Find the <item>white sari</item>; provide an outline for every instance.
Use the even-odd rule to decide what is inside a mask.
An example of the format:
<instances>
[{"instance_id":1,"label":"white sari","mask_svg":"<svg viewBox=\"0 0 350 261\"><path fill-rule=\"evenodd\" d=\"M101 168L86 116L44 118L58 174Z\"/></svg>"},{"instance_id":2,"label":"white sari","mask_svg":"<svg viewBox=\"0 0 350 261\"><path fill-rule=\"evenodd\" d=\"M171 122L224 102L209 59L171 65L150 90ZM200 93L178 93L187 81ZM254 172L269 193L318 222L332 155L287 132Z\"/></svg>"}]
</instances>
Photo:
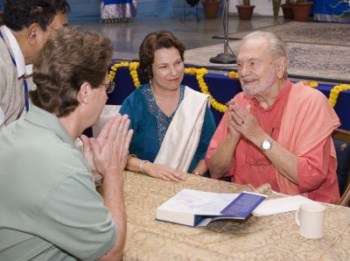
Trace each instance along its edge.
<instances>
[{"instance_id":1,"label":"white sari","mask_svg":"<svg viewBox=\"0 0 350 261\"><path fill-rule=\"evenodd\" d=\"M186 86L185 89L184 97L171 122L166 133L154 163L166 165L183 172L187 172L198 146L204 120L206 108L209 106L209 97Z\"/></svg>"}]
</instances>

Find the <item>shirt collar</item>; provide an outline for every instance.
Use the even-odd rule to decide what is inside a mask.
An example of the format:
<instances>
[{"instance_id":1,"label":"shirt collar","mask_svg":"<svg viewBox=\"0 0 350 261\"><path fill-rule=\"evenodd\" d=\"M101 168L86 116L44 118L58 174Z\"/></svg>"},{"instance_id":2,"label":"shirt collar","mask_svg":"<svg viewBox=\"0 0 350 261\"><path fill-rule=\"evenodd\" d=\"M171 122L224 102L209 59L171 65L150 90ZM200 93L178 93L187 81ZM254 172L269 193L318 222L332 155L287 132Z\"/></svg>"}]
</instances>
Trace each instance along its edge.
<instances>
[{"instance_id":1,"label":"shirt collar","mask_svg":"<svg viewBox=\"0 0 350 261\"><path fill-rule=\"evenodd\" d=\"M5 43L10 52L14 59L16 64L17 73L17 77L19 78L23 76L28 74L26 70L26 67L24 57L21 49L15 37L11 31L7 26L4 25L0 27L0 29L3 35Z\"/></svg>"},{"instance_id":2,"label":"shirt collar","mask_svg":"<svg viewBox=\"0 0 350 261\"><path fill-rule=\"evenodd\" d=\"M287 80L277 97L273 104L271 106L266 109L262 108L259 102L260 101L257 101L255 97L250 96L246 95L246 99L250 100L253 105L258 109L262 111L269 111L273 109L283 98L289 94L289 91L292 85L292 83L288 80Z\"/></svg>"},{"instance_id":3,"label":"shirt collar","mask_svg":"<svg viewBox=\"0 0 350 261\"><path fill-rule=\"evenodd\" d=\"M63 142L68 143L74 147L75 148L76 148L75 144L71 137L70 136L67 131L56 116L55 115L40 108L34 105L32 105L29 111L26 115L26 120L32 123L45 129L47 129L55 133Z\"/></svg>"}]
</instances>

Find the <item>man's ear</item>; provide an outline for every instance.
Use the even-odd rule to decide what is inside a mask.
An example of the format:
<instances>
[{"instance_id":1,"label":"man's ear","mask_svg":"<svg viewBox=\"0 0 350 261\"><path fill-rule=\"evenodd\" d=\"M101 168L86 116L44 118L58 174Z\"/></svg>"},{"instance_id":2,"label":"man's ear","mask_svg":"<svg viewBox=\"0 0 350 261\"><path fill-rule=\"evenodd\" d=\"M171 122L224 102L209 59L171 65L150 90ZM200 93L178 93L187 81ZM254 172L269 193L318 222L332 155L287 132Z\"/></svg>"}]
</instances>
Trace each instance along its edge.
<instances>
[{"instance_id":1,"label":"man's ear","mask_svg":"<svg viewBox=\"0 0 350 261\"><path fill-rule=\"evenodd\" d=\"M40 28L39 24L35 23L31 24L27 29L26 37L27 37L28 42L30 45L34 45L36 43L38 31Z\"/></svg>"},{"instance_id":2,"label":"man's ear","mask_svg":"<svg viewBox=\"0 0 350 261\"><path fill-rule=\"evenodd\" d=\"M91 96L92 90L91 85L87 82L83 82L85 83L82 83L78 92L77 96L78 102L84 104L88 104L92 96L92 94Z\"/></svg>"},{"instance_id":3,"label":"man's ear","mask_svg":"<svg viewBox=\"0 0 350 261\"><path fill-rule=\"evenodd\" d=\"M287 74L287 70L288 62L286 57L280 57L279 59L278 57L276 69L277 69L277 77L280 79L284 78Z\"/></svg>"}]
</instances>

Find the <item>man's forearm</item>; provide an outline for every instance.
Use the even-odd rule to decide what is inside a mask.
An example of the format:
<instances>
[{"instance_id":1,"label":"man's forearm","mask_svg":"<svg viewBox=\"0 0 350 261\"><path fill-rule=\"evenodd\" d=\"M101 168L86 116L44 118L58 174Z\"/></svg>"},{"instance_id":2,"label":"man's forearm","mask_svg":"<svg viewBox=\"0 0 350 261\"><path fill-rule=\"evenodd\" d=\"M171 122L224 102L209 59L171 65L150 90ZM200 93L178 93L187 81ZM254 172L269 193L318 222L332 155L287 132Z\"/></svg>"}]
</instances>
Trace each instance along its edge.
<instances>
[{"instance_id":1,"label":"man's forearm","mask_svg":"<svg viewBox=\"0 0 350 261\"><path fill-rule=\"evenodd\" d=\"M297 156L283 147L278 143L276 142L275 141L271 150L265 152L265 154L270 160L279 173L281 174L296 184L299 182L297 172Z\"/></svg>"},{"instance_id":2,"label":"man's forearm","mask_svg":"<svg viewBox=\"0 0 350 261\"><path fill-rule=\"evenodd\" d=\"M104 178L103 188L102 195L104 199L104 203L111 213L114 220L118 225L119 227L117 240L113 248L104 256L99 260L121 260L123 255L123 250L125 242L126 236L126 216L124 200L123 181L123 177L121 173L116 176L114 172L112 175L105 175Z\"/></svg>"},{"instance_id":3,"label":"man's forearm","mask_svg":"<svg viewBox=\"0 0 350 261\"><path fill-rule=\"evenodd\" d=\"M212 155L210 161L209 168L211 176L211 177L215 178L219 178L223 177L226 172L229 171L231 164L232 166L234 152L239 139L239 137L233 137L229 135L228 135L218 147Z\"/></svg>"},{"instance_id":4,"label":"man's forearm","mask_svg":"<svg viewBox=\"0 0 350 261\"><path fill-rule=\"evenodd\" d=\"M261 135L256 135L251 141L258 147L259 147L266 156L271 162L280 174L284 176L294 183L298 185L297 163L298 161L297 156L285 148L276 141L271 138L270 136L263 132ZM261 145L263 140L269 140L273 143L271 149L265 151L261 149Z\"/></svg>"}]
</instances>

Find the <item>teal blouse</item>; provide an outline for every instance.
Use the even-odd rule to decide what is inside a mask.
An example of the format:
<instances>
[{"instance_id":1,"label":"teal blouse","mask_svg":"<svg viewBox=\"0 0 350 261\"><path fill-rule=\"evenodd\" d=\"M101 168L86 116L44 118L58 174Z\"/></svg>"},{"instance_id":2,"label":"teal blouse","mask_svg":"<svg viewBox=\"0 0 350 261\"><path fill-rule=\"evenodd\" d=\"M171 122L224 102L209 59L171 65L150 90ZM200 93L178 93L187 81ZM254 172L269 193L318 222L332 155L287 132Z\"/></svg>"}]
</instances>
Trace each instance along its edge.
<instances>
[{"instance_id":1,"label":"teal blouse","mask_svg":"<svg viewBox=\"0 0 350 261\"><path fill-rule=\"evenodd\" d=\"M127 114L131 121L130 128L134 130L133 137L130 146L130 154L134 154L139 158L153 162L157 155L167 130L174 116L175 112L169 117L162 112L156 103L149 84L144 84L128 96L124 101L120 110L120 114ZM216 128L215 120L210 109L206 108L205 117L200 138L199 144L191 163L188 172L192 172L200 160L205 158L207 148ZM181 85L180 88L180 95L179 104L183 101L185 86Z\"/></svg>"}]
</instances>

